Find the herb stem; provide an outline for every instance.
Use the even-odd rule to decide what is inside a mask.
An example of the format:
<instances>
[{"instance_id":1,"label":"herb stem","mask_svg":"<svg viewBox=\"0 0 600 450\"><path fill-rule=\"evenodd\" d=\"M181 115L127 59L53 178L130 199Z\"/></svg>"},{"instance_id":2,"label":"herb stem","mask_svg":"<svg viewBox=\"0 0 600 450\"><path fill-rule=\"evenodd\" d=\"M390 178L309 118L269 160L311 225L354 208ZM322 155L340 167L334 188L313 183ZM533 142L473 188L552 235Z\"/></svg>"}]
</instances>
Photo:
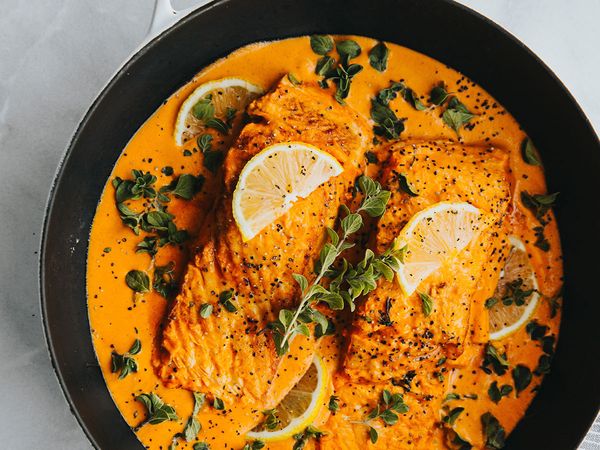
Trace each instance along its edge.
<instances>
[{"instance_id":1,"label":"herb stem","mask_svg":"<svg viewBox=\"0 0 600 450\"><path fill-rule=\"evenodd\" d=\"M298 318L304 309L306 305L311 297L308 293L312 285L318 285L323 277L330 266L322 266L317 276L311 285L304 291L302 299L295 312L292 318L290 325L287 330L282 339L280 344L280 348L285 348L285 343L289 340L297 322ZM335 248L336 256L334 259L341 253L342 245L346 240L347 236L344 232L344 237L340 240L338 244ZM360 208L356 211L358 212L361 210Z\"/></svg>"},{"instance_id":2,"label":"herb stem","mask_svg":"<svg viewBox=\"0 0 600 450\"><path fill-rule=\"evenodd\" d=\"M295 311L284 309L280 310L278 320L267 325L272 329L277 351L280 356L286 353L294 336L299 333L308 336L310 332L307 323L318 322L323 334L327 331L329 321L325 315L311 307L314 303L326 302L332 310L342 310L347 303L354 311L354 302L358 296L368 293L376 287L376 281L382 276L389 280L393 277L393 270L397 270L400 264L401 252L390 250L376 257L372 251L367 249L363 260L355 267L344 258L339 268L334 269L334 266L343 252L355 245L347 240L352 234L357 232L363 225L362 211L370 217L378 217L383 214L390 196L390 192L382 189L380 184L365 176L361 176L358 181L359 188L364 195L363 200L353 213L342 203L341 208L345 214L340 223L340 232L327 228L330 241L322 248L314 269L316 276L311 284L302 274L293 274L295 281L300 285L301 299ZM331 282L327 288L321 285L323 278L330 278Z\"/></svg>"},{"instance_id":3,"label":"herb stem","mask_svg":"<svg viewBox=\"0 0 600 450\"><path fill-rule=\"evenodd\" d=\"M140 424L133 428L134 433L135 432L138 432L141 428L150 422L150 417L145 418Z\"/></svg>"}]
</instances>

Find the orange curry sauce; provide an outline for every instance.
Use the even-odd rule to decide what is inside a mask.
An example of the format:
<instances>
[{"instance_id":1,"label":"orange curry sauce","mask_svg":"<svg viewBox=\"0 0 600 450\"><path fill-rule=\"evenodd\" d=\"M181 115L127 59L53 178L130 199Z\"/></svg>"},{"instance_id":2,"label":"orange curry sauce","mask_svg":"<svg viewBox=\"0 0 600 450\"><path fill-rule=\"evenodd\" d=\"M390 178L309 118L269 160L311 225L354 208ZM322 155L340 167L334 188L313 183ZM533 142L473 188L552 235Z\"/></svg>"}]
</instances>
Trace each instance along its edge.
<instances>
[{"instance_id":1,"label":"orange curry sauce","mask_svg":"<svg viewBox=\"0 0 600 450\"><path fill-rule=\"evenodd\" d=\"M114 401L127 422L134 427L144 420L145 408L134 398L141 393L154 392L176 409L179 420L144 426L136 434L148 449L168 449L176 432L181 432L192 410L193 398L188 390L165 388L153 371L152 356L167 308L167 301L155 292L135 296L125 283L125 274L132 269L150 270L151 258L145 253L136 253L136 246L144 235L136 236L120 219L111 182L116 177L131 178L131 169L147 170L157 177L156 188L168 184L180 174L202 174L206 180L201 192L189 201L173 197L167 210L175 216L178 228L188 230L192 241L202 234L202 223L220 186L220 180L204 168L202 155L193 139L182 148L176 145L173 136L175 119L180 105L195 88L204 82L230 76L240 77L268 89L290 71L300 80L315 81L321 78L313 73L319 56L312 52L308 36L280 41L254 44L238 50L206 68L168 99L147 121L132 138L119 159L100 199L90 236L87 276L88 304L92 336L99 363ZM559 290L562 280L560 245L555 221L551 220L545 231L551 249L546 253L533 245L536 239L533 229L539 225L535 217L520 204L518 192L546 193L543 169L523 162L521 144L526 135L512 116L483 89L456 71L424 55L394 44L387 44L391 52L387 70L381 74L369 66L368 52L377 42L369 38L351 37L362 47L362 54L351 62L360 64L365 68L353 80L347 104L369 119L370 101L378 91L389 86L391 80L404 82L414 90L427 106L430 89L442 80L476 116L459 134L463 143L502 148L510 154L513 214L522 215L511 232L525 243L543 295L532 318L549 327L548 335L558 336L560 313L551 318L550 303L546 300ZM469 422L477 425L460 426L460 421L471 415L479 416L490 410L508 432L518 423L535 394L531 390L541 382L541 377L534 376L530 386L517 397L514 392L497 404L490 401L487 391L492 379L498 380L498 385L513 383L510 374L493 378L480 370L481 355L479 351L462 356L473 360L471 365L450 375L451 390L478 396L463 402L464 412L457 422L462 436L476 447L482 445L481 426L478 420ZM458 140L457 134L442 121L440 107L418 112L399 97L391 103L398 117L406 118L402 140ZM242 449L245 439L231 432L235 426L236 414L234 405L221 412L205 405L198 416L202 428L197 439L209 444L211 449ZM497 344L508 354L511 364L523 364L534 370L542 353L539 342L531 340L524 327ZM111 352L125 353L136 338L142 342L142 351L135 357L139 370L120 380L111 370ZM156 257L155 265L164 265L174 260L176 278L185 267L188 255L185 245L161 247ZM329 354L335 347L322 345L321 352L333 369L340 355ZM292 439L266 447L292 449ZM179 439L178 449L191 448L193 444ZM367 164L369 173L377 174L376 164ZM173 167L173 175L164 175L162 168ZM305 448L314 448L312 440ZM423 435L434 431L423 429Z\"/></svg>"}]
</instances>

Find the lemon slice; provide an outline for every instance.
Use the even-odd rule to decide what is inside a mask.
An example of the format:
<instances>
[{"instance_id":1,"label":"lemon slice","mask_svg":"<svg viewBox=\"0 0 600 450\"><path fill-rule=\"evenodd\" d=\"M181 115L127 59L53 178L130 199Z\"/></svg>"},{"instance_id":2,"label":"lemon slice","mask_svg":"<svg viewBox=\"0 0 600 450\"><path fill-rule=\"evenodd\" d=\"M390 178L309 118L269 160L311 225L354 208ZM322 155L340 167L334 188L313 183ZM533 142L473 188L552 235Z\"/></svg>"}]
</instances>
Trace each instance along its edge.
<instances>
[{"instance_id":1,"label":"lemon slice","mask_svg":"<svg viewBox=\"0 0 600 450\"><path fill-rule=\"evenodd\" d=\"M316 419L319 413L325 406L329 375L326 367L321 358L315 354L312 364L306 373L275 409L279 423L275 430L267 430L264 425L260 425L246 434L246 438L265 441L277 441L286 439L302 431Z\"/></svg>"},{"instance_id":2,"label":"lemon slice","mask_svg":"<svg viewBox=\"0 0 600 450\"><path fill-rule=\"evenodd\" d=\"M410 296L417 288L420 283L443 265L445 261L461 252L480 232L484 225L482 214L478 208L466 202L457 203L445 202L440 202L429 207L414 215L402 230L396 240L397 249L406 246L404 261L397 273L399 282L405 293Z\"/></svg>"},{"instance_id":3,"label":"lemon slice","mask_svg":"<svg viewBox=\"0 0 600 450\"><path fill-rule=\"evenodd\" d=\"M269 146L254 156L245 166L241 172L233 196L233 216L241 232L244 241L250 240L264 228L288 211L299 198L305 198L321 184L343 172L343 168L333 156L313 146L298 142L290 142Z\"/></svg>"},{"instance_id":4,"label":"lemon slice","mask_svg":"<svg viewBox=\"0 0 600 450\"><path fill-rule=\"evenodd\" d=\"M521 327L531 316L539 301L538 284L535 274L528 257L525 246L519 238L510 235L511 249L493 296L498 302L489 309L490 340L499 340L511 334ZM523 305L514 304L505 305L502 300L505 296L510 295L514 296L515 289L519 289L523 298Z\"/></svg>"},{"instance_id":5,"label":"lemon slice","mask_svg":"<svg viewBox=\"0 0 600 450\"><path fill-rule=\"evenodd\" d=\"M211 105L210 109L214 117L223 121L228 122L228 108L230 113L244 111L249 103L264 92L262 88L245 80L237 78L225 78L204 83L194 90L190 96L185 100L179 110L175 125L174 137L177 145L182 145L189 140L206 131L205 120L196 117L195 113L197 105L204 102Z\"/></svg>"}]
</instances>

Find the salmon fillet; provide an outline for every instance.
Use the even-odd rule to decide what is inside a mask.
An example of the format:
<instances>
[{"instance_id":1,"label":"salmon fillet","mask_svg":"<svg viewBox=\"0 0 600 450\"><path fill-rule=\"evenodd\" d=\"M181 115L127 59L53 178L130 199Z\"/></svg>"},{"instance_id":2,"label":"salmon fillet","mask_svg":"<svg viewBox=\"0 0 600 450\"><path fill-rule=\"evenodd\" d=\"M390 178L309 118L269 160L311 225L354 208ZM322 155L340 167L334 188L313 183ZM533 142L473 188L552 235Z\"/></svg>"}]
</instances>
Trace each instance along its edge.
<instances>
[{"instance_id":1,"label":"salmon fillet","mask_svg":"<svg viewBox=\"0 0 600 450\"><path fill-rule=\"evenodd\" d=\"M433 312L426 318L422 311L422 302L417 292L407 297L396 282L380 281L378 288L368 295L358 307L348 339L348 346L342 369L345 376L336 381L335 392L340 398L340 410L330 417L324 428L329 434L320 444L323 449L365 449L369 444L368 426L361 423L380 400L383 389L402 394L410 409L405 415L400 414L398 425L385 426L379 418L372 423L379 431L378 448L399 449L417 448L424 449L440 448L444 436L439 426L442 402L447 389L448 368L460 363L465 343L486 335L487 330L473 329L486 323L483 302L493 293L505 256L504 248L508 248L506 236L502 232L502 223L510 198L508 156L501 150L442 142L432 142L408 145L397 143L390 147L390 157L380 176L381 184L392 193L387 210L380 220L374 246L381 253L390 246L403 227L414 214L440 201L468 202L482 210L486 218L487 226L460 254L422 282L417 291L428 293L433 299ZM418 195L411 197L399 187L398 174L404 174Z\"/></svg>"},{"instance_id":2,"label":"salmon fillet","mask_svg":"<svg viewBox=\"0 0 600 450\"><path fill-rule=\"evenodd\" d=\"M248 112L254 123L247 124L225 158L223 194L206 224L210 229L209 238L198 244L196 253L187 266L180 292L170 310L155 363L158 375L168 387L180 387L205 393L210 397L218 397L239 409L250 407L255 411L275 406L303 374L310 363L315 344L312 340L299 336L293 342L292 351L282 358L277 356L270 333L264 331L267 324L276 319L280 308L293 308L301 294L291 274L298 273L313 279L313 261L317 258L326 236L325 227L333 226L337 216L339 204L346 198L358 173L358 156L364 153L368 137L367 126L355 111L336 103L327 92L315 86L295 86L283 79L274 90L249 106ZM337 158L344 168L344 173L320 186L306 198L298 200L291 210L249 241L244 243L232 215L232 195L240 172L249 159L269 145L292 141L301 141L315 146ZM229 311L219 303L219 294L233 289L235 311ZM203 304L211 304L214 308L213 314L203 320L198 311ZM245 428L254 425L250 419Z\"/></svg>"}]
</instances>

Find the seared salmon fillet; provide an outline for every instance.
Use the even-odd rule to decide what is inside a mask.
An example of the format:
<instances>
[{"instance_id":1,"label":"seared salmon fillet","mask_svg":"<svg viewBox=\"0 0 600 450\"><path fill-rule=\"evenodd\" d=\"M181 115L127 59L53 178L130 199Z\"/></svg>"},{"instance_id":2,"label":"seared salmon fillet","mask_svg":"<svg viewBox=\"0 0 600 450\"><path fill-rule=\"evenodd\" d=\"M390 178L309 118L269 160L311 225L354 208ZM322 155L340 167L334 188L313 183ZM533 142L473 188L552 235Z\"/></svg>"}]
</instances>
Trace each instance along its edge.
<instances>
[{"instance_id":1,"label":"seared salmon fillet","mask_svg":"<svg viewBox=\"0 0 600 450\"><path fill-rule=\"evenodd\" d=\"M380 253L389 248L403 227L412 216L427 207L441 201L468 202L483 211L486 225L464 250L424 281L413 295L406 296L396 280L390 282L380 281L378 288L368 295L358 307L348 339L348 346L342 369L346 376L336 379L335 392L340 398L340 410L331 416L324 428L331 436L322 439L321 448L363 449L368 446L370 428L361 422L380 401L383 389L403 394L410 411L400 415L398 425L385 426L380 419L372 421L379 433L378 448L398 449L419 448L428 449L442 447L443 434L439 432L440 410L447 388L447 373L450 366L460 364L465 343L486 335L487 330L473 328L487 324L483 303L494 291L504 258L508 240L502 232L502 223L510 200L510 184L507 154L500 150L445 142L431 142L408 145L397 143L390 147L390 157L380 176L381 184L392 193L387 210L380 220L374 246ZM427 293L433 300L433 312L426 318L418 292ZM418 195L410 196L399 185L399 174L404 175Z\"/></svg>"},{"instance_id":2,"label":"seared salmon fillet","mask_svg":"<svg viewBox=\"0 0 600 450\"><path fill-rule=\"evenodd\" d=\"M270 333L264 329L270 321L275 320L280 309L294 307L301 293L291 275L296 272L312 279L313 261L317 258L326 236L325 228L334 225L340 202L346 198L358 173L356 162L364 152L369 134L367 126L355 112L336 103L328 93L317 87L295 86L285 79L272 91L249 106L248 113L254 122L246 125L224 161L224 192L206 226L210 227L209 237L197 245L197 252L187 266L180 293L175 299L162 335L157 362L157 373L167 386L184 388L205 393L210 397L218 397L240 410L249 405L256 411L275 406L302 375L310 363L315 343L305 337L295 338L291 351L282 358L277 356ZM343 173L320 186L306 198L298 200L290 210L248 242L244 242L232 215L232 196L240 171L253 156L270 144L299 141L313 145L337 158L344 168ZM214 305L213 313L205 319L200 316L200 307L205 304ZM226 290L234 293L227 306L218 298ZM285 371L294 376L279 377Z\"/></svg>"}]
</instances>

